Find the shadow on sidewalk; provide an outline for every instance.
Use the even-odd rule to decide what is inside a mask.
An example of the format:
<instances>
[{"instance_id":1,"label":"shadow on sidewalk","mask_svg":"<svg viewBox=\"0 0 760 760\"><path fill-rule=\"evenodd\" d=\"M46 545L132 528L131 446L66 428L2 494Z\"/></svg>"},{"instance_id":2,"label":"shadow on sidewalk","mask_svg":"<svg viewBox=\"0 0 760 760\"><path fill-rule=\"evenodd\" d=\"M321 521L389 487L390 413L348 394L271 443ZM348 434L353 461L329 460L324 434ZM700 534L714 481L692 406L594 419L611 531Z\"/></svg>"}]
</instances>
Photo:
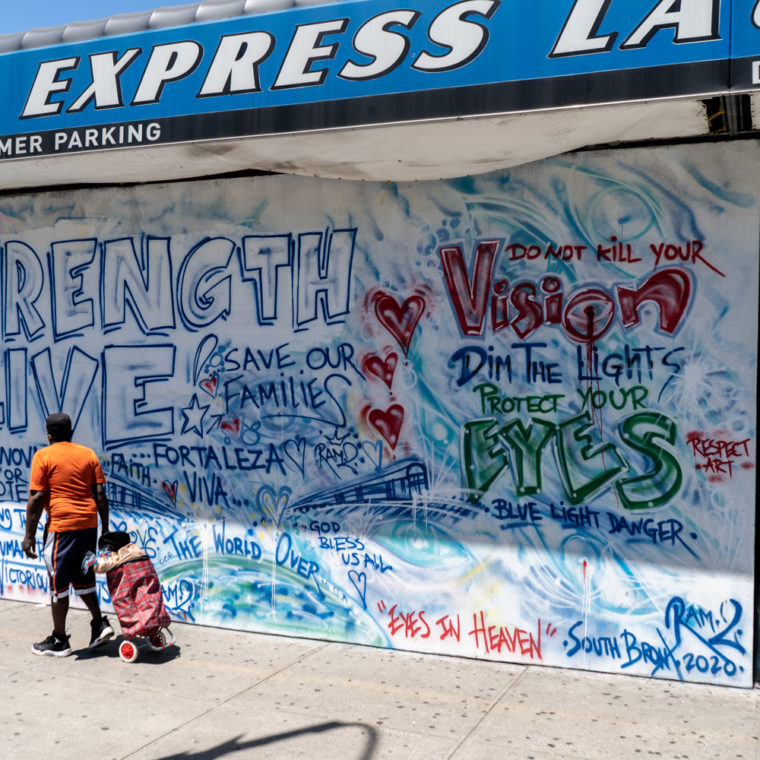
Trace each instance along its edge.
<instances>
[{"instance_id":1,"label":"shadow on sidewalk","mask_svg":"<svg viewBox=\"0 0 760 760\"><path fill-rule=\"evenodd\" d=\"M348 722L332 721L330 722L247 741L240 741L240 736L208 749L196 753L182 752L164 756L157 760L213 760L235 752L252 749L270 744L295 738L307 734L322 733L340 729L358 727L368 732L367 741L362 753L355 760L371 760L375 752L377 741L377 732L376 728L357 722Z\"/></svg>"},{"instance_id":2,"label":"shadow on sidewalk","mask_svg":"<svg viewBox=\"0 0 760 760\"><path fill-rule=\"evenodd\" d=\"M181 655L181 648L176 644L171 645L160 651L151 650L146 644L140 641L138 646L139 650L137 661L143 664L149 664L158 665L174 659ZM73 650L73 657L78 660L87 660L105 656L111 659L120 659L119 646L124 639L120 634L104 644L94 649L84 648Z\"/></svg>"}]
</instances>

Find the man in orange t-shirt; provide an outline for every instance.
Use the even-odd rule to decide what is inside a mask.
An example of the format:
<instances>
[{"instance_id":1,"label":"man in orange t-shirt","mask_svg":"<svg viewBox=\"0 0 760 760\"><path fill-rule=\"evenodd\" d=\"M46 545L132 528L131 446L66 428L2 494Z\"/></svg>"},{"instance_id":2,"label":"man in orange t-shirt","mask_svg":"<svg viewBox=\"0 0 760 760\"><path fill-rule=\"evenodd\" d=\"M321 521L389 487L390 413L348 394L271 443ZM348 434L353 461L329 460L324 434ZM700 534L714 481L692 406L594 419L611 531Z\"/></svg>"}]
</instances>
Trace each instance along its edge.
<instances>
[{"instance_id":1,"label":"man in orange t-shirt","mask_svg":"<svg viewBox=\"0 0 760 760\"><path fill-rule=\"evenodd\" d=\"M85 554L89 551L96 552L98 515L103 533L109 530L109 509L104 487L105 479L97 456L92 449L72 442L72 425L69 415L57 413L46 417L46 427L49 446L35 452L31 465L30 494L27 505L26 532L22 547L28 557L36 558L35 535L43 509L49 513L43 536L44 549L43 554L50 578L53 634L43 641L32 645L34 654L60 657L72 654L65 626L69 603L69 585L79 595L92 615L90 649L103 644L115 634L100 609L96 591L95 576L91 567L84 571L82 565Z\"/></svg>"}]
</instances>

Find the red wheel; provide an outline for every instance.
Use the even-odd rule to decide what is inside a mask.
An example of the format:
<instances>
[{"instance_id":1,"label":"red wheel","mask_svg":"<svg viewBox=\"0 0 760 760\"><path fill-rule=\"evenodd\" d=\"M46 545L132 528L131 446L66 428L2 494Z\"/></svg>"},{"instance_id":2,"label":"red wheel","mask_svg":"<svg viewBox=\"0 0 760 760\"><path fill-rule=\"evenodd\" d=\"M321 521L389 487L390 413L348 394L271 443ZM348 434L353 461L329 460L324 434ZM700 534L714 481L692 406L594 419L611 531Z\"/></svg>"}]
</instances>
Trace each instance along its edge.
<instances>
[{"instance_id":1,"label":"red wheel","mask_svg":"<svg viewBox=\"0 0 760 760\"><path fill-rule=\"evenodd\" d=\"M162 631L158 630L146 638L148 646L154 651L159 651L167 647L167 641L166 637Z\"/></svg>"},{"instance_id":2,"label":"red wheel","mask_svg":"<svg viewBox=\"0 0 760 760\"><path fill-rule=\"evenodd\" d=\"M131 641L125 640L121 642L119 649L119 655L124 662L130 663L136 661L138 654L138 647Z\"/></svg>"}]
</instances>

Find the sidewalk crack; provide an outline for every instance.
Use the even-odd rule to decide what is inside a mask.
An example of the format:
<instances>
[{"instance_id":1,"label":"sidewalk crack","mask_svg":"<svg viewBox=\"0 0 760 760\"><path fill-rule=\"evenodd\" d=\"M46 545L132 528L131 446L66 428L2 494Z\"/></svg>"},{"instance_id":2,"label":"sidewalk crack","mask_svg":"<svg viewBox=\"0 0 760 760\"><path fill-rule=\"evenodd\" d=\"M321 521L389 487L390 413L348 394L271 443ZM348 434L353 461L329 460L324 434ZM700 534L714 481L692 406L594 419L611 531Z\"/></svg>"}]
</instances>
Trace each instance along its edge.
<instances>
[{"instance_id":1,"label":"sidewalk crack","mask_svg":"<svg viewBox=\"0 0 760 760\"><path fill-rule=\"evenodd\" d=\"M447 756L443 760L451 760L464 744L468 740L506 695L512 689L517 685L523 676L529 670L526 665L521 672L514 678L492 702L484 713L471 729L467 732Z\"/></svg>"}]
</instances>

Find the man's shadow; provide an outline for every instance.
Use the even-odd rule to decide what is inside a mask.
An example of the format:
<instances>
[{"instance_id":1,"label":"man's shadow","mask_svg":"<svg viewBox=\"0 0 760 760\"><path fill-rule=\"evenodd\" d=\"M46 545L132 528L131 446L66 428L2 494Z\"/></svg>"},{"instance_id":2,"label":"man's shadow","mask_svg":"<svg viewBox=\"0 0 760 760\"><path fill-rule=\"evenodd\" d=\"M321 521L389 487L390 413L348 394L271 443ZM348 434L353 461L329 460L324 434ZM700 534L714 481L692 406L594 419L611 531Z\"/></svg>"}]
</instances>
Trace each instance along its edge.
<instances>
[{"instance_id":1,"label":"man's shadow","mask_svg":"<svg viewBox=\"0 0 760 760\"><path fill-rule=\"evenodd\" d=\"M378 740L378 733L375 727L357 722L348 722L333 721L247 741L240 741L240 736L231 739L211 748L197 752L183 752L162 756L157 760L214 760L233 753L265 746L277 742L286 741L307 734L318 734L348 728L360 728L366 735L366 744L355 760L371 760L375 752Z\"/></svg>"}]
</instances>

